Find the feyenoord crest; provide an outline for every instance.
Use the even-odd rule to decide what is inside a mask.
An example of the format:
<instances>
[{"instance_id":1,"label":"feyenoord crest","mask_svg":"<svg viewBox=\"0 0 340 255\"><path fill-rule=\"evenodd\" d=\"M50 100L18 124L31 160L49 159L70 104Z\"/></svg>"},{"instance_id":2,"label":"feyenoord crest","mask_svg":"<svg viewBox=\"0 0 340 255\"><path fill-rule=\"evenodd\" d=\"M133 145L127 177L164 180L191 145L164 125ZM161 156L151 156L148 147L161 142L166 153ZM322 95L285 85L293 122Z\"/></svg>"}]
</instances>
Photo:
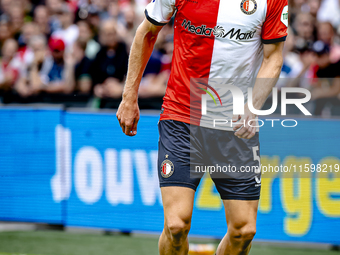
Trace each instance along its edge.
<instances>
[{"instance_id":1,"label":"feyenoord crest","mask_svg":"<svg viewBox=\"0 0 340 255\"><path fill-rule=\"evenodd\" d=\"M163 161L161 165L161 173L162 177L167 178L171 176L173 174L174 170L174 166L172 162L169 160L167 159ZM166 155L166 158L168 158L168 155Z\"/></svg>"},{"instance_id":2,"label":"feyenoord crest","mask_svg":"<svg viewBox=\"0 0 340 255\"><path fill-rule=\"evenodd\" d=\"M256 12L257 8L257 4L255 0L242 0L240 6L241 9L243 13L248 14L246 15L250 15Z\"/></svg>"},{"instance_id":3,"label":"feyenoord crest","mask_svg":"<svg viewBox=\"0 0 340 255\"><path fill-rule=\"evenodd\" d=\"M255 187L261 186L261 176L259 179L256 175L255 178L255 182L258 184L255 184Z\"/></svg>"}]
</instances>

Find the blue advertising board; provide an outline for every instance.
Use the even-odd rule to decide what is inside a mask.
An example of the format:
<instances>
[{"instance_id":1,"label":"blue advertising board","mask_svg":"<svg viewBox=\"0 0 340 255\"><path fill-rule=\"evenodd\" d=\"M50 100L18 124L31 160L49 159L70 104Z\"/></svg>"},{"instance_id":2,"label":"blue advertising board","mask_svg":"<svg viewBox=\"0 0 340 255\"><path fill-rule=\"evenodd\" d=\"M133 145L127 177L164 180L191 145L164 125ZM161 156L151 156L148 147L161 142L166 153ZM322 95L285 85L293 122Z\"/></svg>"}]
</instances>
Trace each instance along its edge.
<instances>
[{"instance_id":1,"label":"blue advertising board","mask_svg":"<svg viewBox=\"0 0 340 255\"><path fill-rule=\"evenodd\" d=\"M70 226L93 227L126 231L161 231L163 226L163 212L157 173L158 116L154 115L142 114L138 127L138 134L134 137L128 137L123 134L113 113L93 113L52 110L34 110L6 109L0 111L0 135L3 142L0 151L0 220L31 221L64 224ZM262 166L296 166L297 170L293 179L281 171L263 174L256 238L265 240L318 242L340 244L340 236L338 232L340 225L340 178L326 178L316 171L309 170L304 176L299 176L299 167L309 167L313 164L334 165L340 164L339 135L340 120L297 119L298 125L290 128L284 127L290 122L274 121L266 121L260 132ZM222 203L210 178L203 178L196 193L191 231L193 235L221 237L226 233L225 216Z\"/></svg>"},{"instance_id":2,"label":"blue advertising board","mask_svg":"<svg viewBox=\"0 0 340 255\"><path fill-rule=\"evenodd\" d=\"M31 221L55 223L62 223L62 209L60 203L55 203L52 198L52 191L50 187L51 176L55 173L56 164L55 141L55 127L60 123L62 111L58 110L35 110L29 109L25 110L7 109L0 110L0 135L1 139L0 160L0 217L2 220L25 221Z\"/></svg>"}]
</instances>

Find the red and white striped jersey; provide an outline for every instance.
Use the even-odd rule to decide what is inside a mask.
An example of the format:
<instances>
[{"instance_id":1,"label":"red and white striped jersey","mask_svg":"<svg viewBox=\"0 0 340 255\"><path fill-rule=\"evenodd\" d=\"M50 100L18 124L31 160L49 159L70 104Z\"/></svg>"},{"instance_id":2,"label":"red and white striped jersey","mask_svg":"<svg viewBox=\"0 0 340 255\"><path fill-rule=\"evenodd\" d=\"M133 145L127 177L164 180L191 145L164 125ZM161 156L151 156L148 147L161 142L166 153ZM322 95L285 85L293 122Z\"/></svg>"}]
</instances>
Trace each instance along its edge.
<instances>
[{"instance_id":1,"label":"red and white striped jersey","mask_svg":"<svg viewBox=\"0 0 340 255\"><path fill-rule=\"evenodd\" d=\"M287 35L288 19L288 0L154 0L146 6L145 12L147 20L156 25L165 25L174 15L174 49L170 76L162 108L161 120L170 119L181 121L188 123L193 123L190 113L190 80L200 78L206 79L213 88L215 81L221 79L226 84L231 84L239 87L243 92L247 101L247 89L254 85L255 79L263 58L263 44L269 44L284 41ZM232 117L232 99L229 91L215 87L220 97L224 107L209 107L209 104L215 104L212 100L207 102L210 114L198 117L198 125L210 127L208 119L212 117Z\"/></svg>"}]
</instances>

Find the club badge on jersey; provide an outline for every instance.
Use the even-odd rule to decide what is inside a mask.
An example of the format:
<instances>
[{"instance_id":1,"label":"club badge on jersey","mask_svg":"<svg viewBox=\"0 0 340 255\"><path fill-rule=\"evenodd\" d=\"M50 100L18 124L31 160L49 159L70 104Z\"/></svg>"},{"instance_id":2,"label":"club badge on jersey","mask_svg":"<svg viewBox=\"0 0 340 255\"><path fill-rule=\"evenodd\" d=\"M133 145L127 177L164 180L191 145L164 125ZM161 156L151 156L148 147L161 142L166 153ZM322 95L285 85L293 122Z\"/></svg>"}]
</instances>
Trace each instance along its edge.
<instances>
[{"instance_id":1,"label":"club badge on jersey","mask_svg":"<svg viewBox=\"0 0 340 255\"><path fill-rule=\"evenodd\" d=\"M161 174L163 178L168 178L172 175L174 171L174 167L173 163L169 160L168 159L168 155L165 156L166 160L163 161L161 165Z\"/></svg>"},{"instance_id":2,"label":"club badge on jersey","mask_svg":"<svg viewBox=\"0 0 340 255\"><path fill-rule=\"evenodd\" d=\"M257 2L254 0L242 0L240 5L242 12L248 15L251 15L255 13L257 9Z\"/></svg>"}]
</instances>

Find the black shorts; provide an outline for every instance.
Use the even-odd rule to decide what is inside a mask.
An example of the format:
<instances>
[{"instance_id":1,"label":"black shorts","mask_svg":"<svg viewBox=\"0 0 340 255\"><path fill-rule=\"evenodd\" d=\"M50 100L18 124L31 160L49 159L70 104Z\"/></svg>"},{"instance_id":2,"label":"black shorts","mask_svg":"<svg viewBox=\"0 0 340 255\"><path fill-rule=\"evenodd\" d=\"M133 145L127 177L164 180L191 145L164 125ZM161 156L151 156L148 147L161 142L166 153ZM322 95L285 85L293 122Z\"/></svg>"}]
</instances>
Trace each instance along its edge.
<instances>
[{"instance_id":1,"label":"black shorts","mask_svg":"<svg viewBox=\"0 0 340 255\"><path fill-rule=\"evenodd\" d=\"M251 200L258 200L260 195L261 181L261 175L259 171L260 160L259 155L259 134L257 133L250 139L241 139L236 137L233 131L225 131L191 125L183 122L172 120L161 120L158 125L159 132L158 169L158 174L160 183L160 187L171 186L179 186L191 188L196 190L202 177L205 172L209 172L222 199Z\"/></svg>"}]
</instances>

